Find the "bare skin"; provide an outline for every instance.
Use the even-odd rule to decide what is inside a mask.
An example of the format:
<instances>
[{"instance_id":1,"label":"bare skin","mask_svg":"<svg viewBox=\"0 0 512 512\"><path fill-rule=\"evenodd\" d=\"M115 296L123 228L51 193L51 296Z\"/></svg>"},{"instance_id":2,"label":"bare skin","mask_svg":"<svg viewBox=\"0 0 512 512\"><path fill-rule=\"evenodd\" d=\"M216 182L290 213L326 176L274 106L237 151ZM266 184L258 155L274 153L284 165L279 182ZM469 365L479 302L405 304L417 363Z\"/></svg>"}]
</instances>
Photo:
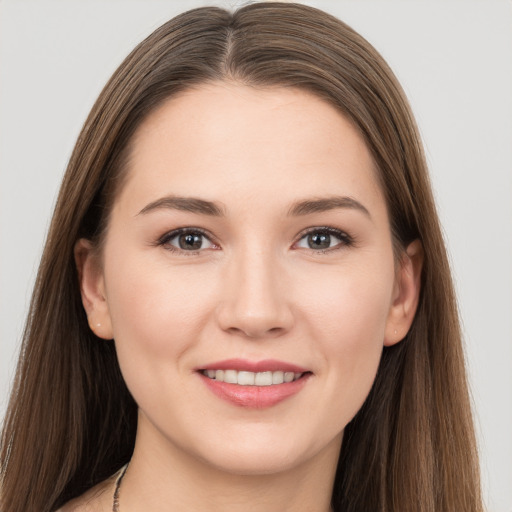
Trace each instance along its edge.
<instances>
[{"instance_id":1,"label":"bare skin","mask_svg":"<svg viewBox=\"0 0 512 512\"><path fill-rule=\"evenodd\" d=\"M79 497L72 500L62 507L56 512L111 512L113 504L113 496L115 488L116 475L113 475L112 477L98 484Z\"/></svg>"},{"instance_id":2,"label":"bare skin","mask_svg":"<svg viewBox=\"0 0 512 512\"><path fill-rule=\"evenodd\" d=\"M328 512L344 429L362 405L374 381L383 347L401 342L411 325L418 301L422 247L413 242L397 260L393 250L387 210L370 153L358 132L336 109L309 93L288 88L258 89L231 83L217 83L202 86L170 99L144 121L133 139L128 178L114 205L101 259L86 240L78 241L75 254L82 285L82 298L92 330L101 338L114 340L124 378L140 409L135 450L121 488L120 512L145 510L259 512ZM297 373L303 384L295 394L275 404L255 406L215 394L205 368L229 359L261 363L269 360L306 369ZM112 510L113 480L109 480L61 510L100 512Z\"/></svg>"}]
</instances>

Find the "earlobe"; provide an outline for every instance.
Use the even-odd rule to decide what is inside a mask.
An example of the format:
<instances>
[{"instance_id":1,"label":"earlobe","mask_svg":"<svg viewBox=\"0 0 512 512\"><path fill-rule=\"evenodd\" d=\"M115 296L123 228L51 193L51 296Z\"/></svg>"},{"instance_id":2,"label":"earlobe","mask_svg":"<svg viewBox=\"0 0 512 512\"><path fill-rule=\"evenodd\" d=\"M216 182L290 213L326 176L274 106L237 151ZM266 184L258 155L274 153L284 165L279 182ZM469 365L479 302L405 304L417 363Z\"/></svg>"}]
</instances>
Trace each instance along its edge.
<instances>
[{"instance_id":1,"label":"earlobe","mask_svg":"<svg viewBox=\"0 0 512 512\"><path fill-rule=\"evenodd\" d=\"M99 259L90 241L85 239L81 239L76 242L74 249L74 256L77 269L82 301L85 310L87 315L90 329L99 337L105 339L113 339L112 327L106 294L103 272Z\"/></svg>"},{"instance_id":2,"label":"earlobe","mask_svg":"<svg viewBox=\"0 0 512 512\"><path fill-rule=\"evenodd\" d=\"M421 283L421 276L423 264L423 248L420 240L414 240L406 249L401 259L397 272L392 302L387 322L384 343L385 346L390 346L395 344L402 340L408 332L412 324L419 302Z\"/></svg>"}]
</instances>

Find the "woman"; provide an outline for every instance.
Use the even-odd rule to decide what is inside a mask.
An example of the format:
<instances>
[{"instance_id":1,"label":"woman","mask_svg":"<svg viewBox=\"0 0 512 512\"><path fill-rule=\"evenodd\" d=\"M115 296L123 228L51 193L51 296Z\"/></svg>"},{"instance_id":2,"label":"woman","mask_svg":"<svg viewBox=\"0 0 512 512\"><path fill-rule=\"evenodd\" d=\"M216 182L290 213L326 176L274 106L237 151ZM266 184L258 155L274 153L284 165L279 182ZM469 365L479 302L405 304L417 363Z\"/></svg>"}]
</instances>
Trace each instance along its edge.
<instances>
[{"instance_id":1,"label":"woman","mask_svg":"<svg viewBox=\"0 0 512 512\"><path fill-rule=\"evenodd\" d=\"M35 289L24 347L2 439L2 510L152 510L239 509L263 510L424 511L481 510L476 454L455 300L419 137L404 95L387 65L366 41L339 21L318 10L294 4L250 4L232 14L216 8L192 10L164 24L130 54L105 87L80 135L61 189Z\"/></svg>"}]
</instances>

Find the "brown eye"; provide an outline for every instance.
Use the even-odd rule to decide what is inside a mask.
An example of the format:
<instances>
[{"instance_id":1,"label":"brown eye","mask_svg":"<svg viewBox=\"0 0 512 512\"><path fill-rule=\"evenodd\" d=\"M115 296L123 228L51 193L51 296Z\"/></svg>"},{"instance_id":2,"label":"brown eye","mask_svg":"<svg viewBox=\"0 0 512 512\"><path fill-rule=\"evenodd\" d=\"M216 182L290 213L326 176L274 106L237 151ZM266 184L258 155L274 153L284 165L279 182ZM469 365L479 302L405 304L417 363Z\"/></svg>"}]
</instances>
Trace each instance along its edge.
<instances>
[{"instance_id":1,"label":"brown eye","mask_svg":"<svg viewBox=\"0 0 512 512\"><path fill-rule=\"evenodd\" d=\"M178 240L179 247L184 250L198 250L202 248L203 242L203 235L195 233L191 234L185 234L179 235Z\"/></svg>"},{"instance_id":2,"label":"brown eye","mask_svg":"<svg viewBox=\"0 0 512 512\"><path fill-rule=\"evenodd\" d=\"M173 231L167 234L159 240L159 244L170 250L189 252L195 252L216 247L206 235L200 231L192 229L186 228Z\"/></svg>"}]
</instances>

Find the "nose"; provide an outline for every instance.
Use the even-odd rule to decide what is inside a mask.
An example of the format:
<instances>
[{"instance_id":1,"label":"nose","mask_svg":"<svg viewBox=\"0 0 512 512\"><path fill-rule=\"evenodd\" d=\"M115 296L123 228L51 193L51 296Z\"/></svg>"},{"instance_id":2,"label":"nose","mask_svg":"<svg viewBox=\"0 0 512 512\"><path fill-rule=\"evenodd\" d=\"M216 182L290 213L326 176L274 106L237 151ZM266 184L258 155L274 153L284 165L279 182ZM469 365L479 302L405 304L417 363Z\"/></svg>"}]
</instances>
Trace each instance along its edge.
<instances>
[{"instance_id":1,"label":"nose","mask_svg":"<svg viewBox=\"0 0 512 512\"><path fill-rule=\"evenodd\" d=\"M232 334L237 334L247 338L259 339L279 337L290 330L294 320L290 300L290 289L286 283L285 273L278 263L275 255L261 251L253 251L250 255L246 252L234 258L226 272L223 287L222 297L217 308L217 320L221 329Z\"/></svg>"}]
</instances>

